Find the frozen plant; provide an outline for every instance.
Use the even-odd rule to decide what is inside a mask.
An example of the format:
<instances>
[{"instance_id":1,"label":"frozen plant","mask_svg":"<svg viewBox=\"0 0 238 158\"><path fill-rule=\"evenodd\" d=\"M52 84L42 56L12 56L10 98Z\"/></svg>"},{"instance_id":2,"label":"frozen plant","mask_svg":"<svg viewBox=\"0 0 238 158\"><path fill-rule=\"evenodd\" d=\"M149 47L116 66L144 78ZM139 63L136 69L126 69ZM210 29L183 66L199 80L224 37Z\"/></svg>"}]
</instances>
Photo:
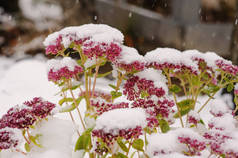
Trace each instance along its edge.
<instances>
[{"instance_id":1,"label":"frozen plant","mask_svg":"<svg viewBox=\"0 0 238 158\"><path fill-rule=\"evenodd\" d=\"M229 91L235 90L235 103L238 104L237 97L238 67L212 52L202 53L195 50L181 51L169 48L158 48L149 52L144 56L140 55L137 50L123 45L124 38L122 33L116 29L102 24L89 24L81 26L68 27L49 35L45 40L46 54L56 55L57 59L48 60L48 80L56 84L60 90L58 94L61 98L58 102L57 111L61 113L69 113L78 135L75 147L74 154L78 153L81 157L86 156L92 158L101 157L105 158L152 157L237 157L237 150L232 146L226 146L237 141L237 120L233 115L238 109L232 110L226 107L226 104L219 100L214 100L214 96L220 89L225 88ZM38 97L29 102L25 102L23 107L15 107L3 116L1 127L17 128L26 132L40 120L46 118L54 108L54 104L47 103ZM109 84L107 92L97 88L97 79L111 74L116 79L115 84ZM199 113L210 105L211 120L205 122ZM107 63L111 63L113 70L100 74L99 69ZM209 98L201 105L198 98L203 94ZM15 147L18 141L9 137L10 147ZM77 112L80 122L76 121L73 111ZM79 59L72 59L70 55L78 55ZM8 119L13 116L21 121ZM181 101L180 95L184 96ZM86 100L83 105L82 100ZM229 119L229 124L225 123ZM78 128L79 123L82 128Z\"/></svg>"}]
</instances>

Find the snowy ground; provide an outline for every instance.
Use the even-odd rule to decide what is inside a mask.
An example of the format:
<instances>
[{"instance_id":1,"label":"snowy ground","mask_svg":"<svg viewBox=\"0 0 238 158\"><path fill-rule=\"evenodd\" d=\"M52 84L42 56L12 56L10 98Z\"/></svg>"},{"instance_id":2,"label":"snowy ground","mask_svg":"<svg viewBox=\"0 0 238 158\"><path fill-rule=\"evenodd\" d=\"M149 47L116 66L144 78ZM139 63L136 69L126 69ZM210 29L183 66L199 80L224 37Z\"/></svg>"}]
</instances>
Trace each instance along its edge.
<instances>
[{"instance_id":1,"label":"snowy ground","mask_svg":"<svg viewBox=\"0 0 238 158\"><path fill-rule=\"evenodd\" d=\"M15 59L11 59L3 57L0 57L0 108L0 116L4 114L10 107L21 103L34 97L38 97L40 96L56 104L59 97L55 95L58 91L57 87L52 83L48 82L46 72L46 59L40 56L33 58L22 60L16 62ZM76 143L72 141L72 137L76 139L77 136L74 135L73 126L70 121L70 117L66 114L59 114L56 119L49 121L41 127L41 131L36 132L44 133L44 137L42 140L42 144L45 144L44 149L37 149L26 157L20 154L13 154L9 152L2 152L0 158L72 158L73 143L74 144ZM206 123L210 119L208 114L209 108L201 113L201 116ZM97 81L97 86L102 87L109 84L108 82L112 82L105 79ZM207 98L202 96L200 99L201 105ZM65 119L59 122L58 118ZM80 103L84 105L84 102ZM50 150L44 150L46 148Z\"/></svg>"}]
</instances>

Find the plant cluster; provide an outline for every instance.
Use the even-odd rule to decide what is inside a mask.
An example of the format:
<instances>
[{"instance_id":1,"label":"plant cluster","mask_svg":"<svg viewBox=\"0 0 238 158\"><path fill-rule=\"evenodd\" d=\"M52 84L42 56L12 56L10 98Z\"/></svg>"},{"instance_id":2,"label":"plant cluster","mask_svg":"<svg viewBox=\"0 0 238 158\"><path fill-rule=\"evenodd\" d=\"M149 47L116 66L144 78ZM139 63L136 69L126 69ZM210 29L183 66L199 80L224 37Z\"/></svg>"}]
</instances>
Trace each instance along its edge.
<instances>
[{"instance_id":1,"label":"plant cluster","mask_svg":"<svg viewBox=\"0 0 238 158\"><path fill-rule=\"evenodd\" d=\"M211 52L204 53L194 50L181 52L170 48L158 48L149 52L144 56L139 55L136 49L124 46L122 33L114 28L100 24L90 24L77 27L68 27L50 35L45 39L46 53L62 57L48 61L48 79L56 84L60 89L59 96L60 96L58 112L63 113L68 113L76 127L78 123L74 119L73 110L77 111L83 131L77 130L79 137L75 146L75 151L83 155L87 154L90 158L99 157L124 158L137 156L142 157L197 157L207 155L207 157L222 157L233 158L238 157L238 151L233 144L238 144L237 127L237 121L234 115L238 108L232 111L225 104L214 99L215 94L222 88L226 88L231 92L234 88L235 100L237 105L238 87L236 83L238 79L238 67L226 60ZM8 128L17 128L26 131L36 122L47 117L56 105L43 101L38 97L32 101L24 103L25 107L15 107L9 110L7 114L2 117L1 128L9 127L0 133L2 142L9 142L6 146L2 145L1 149L13 148L19 143ZM116 83L108 85L111 91L100 90L96 88L97 79L110 74L116 78ZM204 122L200 115L201 110L210 105L212 118L208 123ZM107 63L111 63L113 70L102 74L98 70ZM198 98L205 94L208 98L201 106ZM71 58L71 54L78 54L81 58L77 60ZM80 103L85 99L85 104ZM181 100L180 95L184 95Z\"/></svg>"}]
</instances>

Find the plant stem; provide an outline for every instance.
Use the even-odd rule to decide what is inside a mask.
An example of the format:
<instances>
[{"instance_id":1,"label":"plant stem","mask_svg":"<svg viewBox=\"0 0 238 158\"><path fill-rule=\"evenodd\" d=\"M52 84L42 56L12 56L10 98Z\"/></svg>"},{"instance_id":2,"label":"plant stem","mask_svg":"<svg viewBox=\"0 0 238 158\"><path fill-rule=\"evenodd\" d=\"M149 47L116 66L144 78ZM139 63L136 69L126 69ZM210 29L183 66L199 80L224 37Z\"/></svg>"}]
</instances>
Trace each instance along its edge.
<instances>
[{"instance_id":1,"label":"plant stem","mask_svg":"<svg viewBox=\"0 0 238 158\"><path fill-rule=\"evenodd\" d=\"M202 107L198 110L198 112L199 114L208 103L212 98L213 100L213 98L216 93L213 93L213 95L209 97Z\"/></svg>"},{"instance_id":2,"label":"plant stem","mask_svg":"<svg viewBox=\"0 0 238 158\"><path fill-rule=\"evenodd\" d=\"M101 62L100 61L96 61L96 68L95 72L96 70L94 77L93 87L92 91L92 95L94 98L94 95L96 83L98 73Z\"/></svg>"},{"instance_id":3,"label":"plant stem","mask_svg":"<svg viewBox=\"0 0 238 158\"><path fill-rule=\"evenodd\" d=\"M24 155L26 155L28 154L24 152L19 149L15 149L15 151L20 153Z\"/></svg>"},{"instance_id":4,"label":"plant stem","mask_svg":"<svg viewBox=\"0 0 238 158\"><path fill-rule=\"evenodd\" d=\"M75 118L74 120L73 116L71 112L69 112L71 119L75 127L76 127ZM64 98L66 98L66 95L64 91L63 94ZM77 128L77 132L80 137L80 133ZM66 102L67 107L68 106L68 102Z\"/></svg>"},{"instance_id":5,"label":"plant stem","mask_svg":"<svg viewBox=\"0 0 238 158\"><path fill-rule=\"evenodd\" d=\"M85 87L86 91L85 98L86 96L85 100L86 98L86 105L88 111L90 108L90 97L88 83L88 75L86 71L85 72Z\"/></svg>"},{"instance_id":6,"label":"plant stem","mask_svg":"<svg viewBox=\"0 0 238 158\"><path fill-rule=\"evenodd\" d=\"M128 151L126 152L126 156L128 156L130 149L132 145L133 138L132 137L129 143Z\"/></svg>"},{"instance_id":7,"label":"plant stem","mask_svg":"<svg viewBox=\"0 0 238 158\"><path fill-rule=\"evenodd\" d=\"M176 106L177 108L180 121L182 127L184 128L184 126L181 114L180 109L177 103L177 101L176 94L173 92L172 92ZM170 88L172 85L171 79L168 71L167 73L165 69L164 71L168 79L168 83Z\"/></svg>"},{"instance_id":8,"label":"plant stem","mask_svg":"<svg viewBox=\"0 0 238 158\"><path fill-rule=\"evenodd\" d=\"M75 104L77 112L78 112L80 118L81 124L83 125L84 131L86 128L83 121L79 108L77 107L77 103L71 88L72 88L71 81L69 81L68 84L71 96L72 96L74 104Z\"/></svg>"}]
</instances>

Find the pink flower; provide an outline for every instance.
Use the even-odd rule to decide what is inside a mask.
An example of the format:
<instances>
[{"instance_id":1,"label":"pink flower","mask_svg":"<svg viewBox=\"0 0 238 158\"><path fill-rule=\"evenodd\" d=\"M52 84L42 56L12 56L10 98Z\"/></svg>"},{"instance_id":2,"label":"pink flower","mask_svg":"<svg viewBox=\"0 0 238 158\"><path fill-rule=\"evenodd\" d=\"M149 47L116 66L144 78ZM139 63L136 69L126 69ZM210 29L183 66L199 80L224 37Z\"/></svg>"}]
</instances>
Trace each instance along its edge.
<instances>
[{"instance_id":1,"label":"pink flower","mask_svg":"<svg viewBox=\"0 0 238 158\"><path fill-rule=\"evenodd\" d=\"M0 130L0 148L1 150L6 149L14 148L18 145L19 141L16 137L14 132L8 128L4 128Z\"/></svg>"}]
</instances>

